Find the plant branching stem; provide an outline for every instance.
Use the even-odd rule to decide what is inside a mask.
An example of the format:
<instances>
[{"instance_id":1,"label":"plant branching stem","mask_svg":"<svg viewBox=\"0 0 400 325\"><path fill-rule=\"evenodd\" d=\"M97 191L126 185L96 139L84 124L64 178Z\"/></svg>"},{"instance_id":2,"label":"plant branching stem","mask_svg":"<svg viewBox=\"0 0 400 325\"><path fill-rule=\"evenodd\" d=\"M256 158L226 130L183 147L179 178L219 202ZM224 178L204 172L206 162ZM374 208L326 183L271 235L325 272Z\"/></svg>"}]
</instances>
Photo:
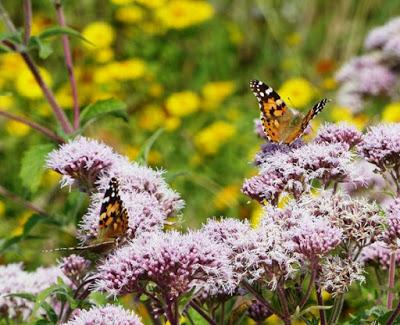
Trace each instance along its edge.
<instances>
[{"instance_id":1,"label":"plant branching stem","mask_svg":"<svg viewBox=\"0 0 400 325\"><path fill-rule=\"evenodd\" d=\"M319 306L324 306L321 289L318 283L318 281L315 281L316 294L317 298L317 302ZM324 309L319 309L320 320L320 324L322 325L326 325L326 314Z\"/></svg>"},{"instance_id":2,"label":"plant branching stem","mask_svg":"<svg viewBox=\"0 0 400 325\"><path fill-rule=\"evenodd\" d=\"M202 308L193 301L192 300L189 304L189 306L190 306L198 313L211 325L218 325L217 322L216 322L208 315L207 314Z\"/></svg>"},{"instance_id":3,"label":"plant branching stem","mask_svg":"<svg viewBox=\"0 0 400 325\"><path fill-rule=\"evenodd\" d=\"M25 50L20 48L15 44L7 40L3 40L2 44L9 48L11 50L19 53L30 70L35 80L41 89L46 99L52 108L54 113L64 132L68 134L73 132L73 129L66 115L62 109L57 102L53 93L44 80L39 70L31 56ZM0 0L0 16L5 23L8 29L12 32L16 32L16 28L10 19L7 12L3 6Z\"/></svg>"},{"instance_id":4,"label":"plant branching stem","mask_svg":"<svg viewBox=\"0 0 400 325\"><path fill-rule=\"evenodd\" d=\"M400 313L400 300L397 306L390 317L389 318L386 324L389 325L395 324L394 323L394 321L399 317Z\"/></svg>"},{"instance_id":5,"label":"plant branching stem","mask_svg":"<svg viewBox=\"0 0 400 325\"><path fill-rule=\"evenodd\" d=\"M75 76L73 67L73 63L69 39L67 35L63 35L62 38L63 47L65 62L71 88L73 103L73 126L75 131L79 129L80 119L80 112L78 96L77 84ZM61 0L55 0L54 4L56 11L58 21L61 27L66 27L66 23L63 9L62 5Z\"/></svg>"},{"instance_id":6,"label":"plant branching stem","mask_svg":"<svg viewBox=\"0 0 400 325\"><path fill-rule=\"evenodd\" d=\"M9 119L11 119L19 122L24 124L41 133L53 141L61 144L65 142L63 138L59 137L56 133L44 126L28 119L27 118L18 116L3 110L0 110L0 116L3 116Z\"/></svg>"},{"instance_id":7,"label":"plant branching stem","mask_svg":"<svg viewBox=\"0 0 400 325\"><path fill-rule=\"evenodd\" d=\"M13 201L18 204L20 204L26 208L31 210L38 214L42 215L43 216L48 216L47 212L45 211L41 208L28 201L27 201L19 196L17 194L13 193L1 185L0 186L0 195L5 197Z\"/></svg>"}]
</instances>

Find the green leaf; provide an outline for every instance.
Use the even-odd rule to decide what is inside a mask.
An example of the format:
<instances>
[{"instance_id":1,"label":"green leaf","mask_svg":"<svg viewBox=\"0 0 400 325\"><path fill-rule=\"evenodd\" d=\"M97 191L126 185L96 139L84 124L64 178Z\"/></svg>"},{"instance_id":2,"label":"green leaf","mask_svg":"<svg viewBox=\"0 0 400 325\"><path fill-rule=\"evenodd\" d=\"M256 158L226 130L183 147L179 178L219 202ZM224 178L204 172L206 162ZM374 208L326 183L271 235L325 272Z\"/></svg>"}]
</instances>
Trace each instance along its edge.
<instances>
[{"instance_id":1,"label":"green leaf","mask_svg":"<svg viewBox=\"0 0 400 325\"><path fill-rule=\"evenodd\" d=\"M22 298L33 302L37 301L36 300L36 296L32 294L28 293L12 293L14 294L9 294L5 296L16 297Z\"/></svg>"},{"instance_id":2,"label":"green leaf","mask_svg":"<svg viewBox=\"0 0 400 325\"><path fill-rule=\"evenodd\" d=\"M198 312L191 308L188 311L190 318L193 322L194 324L199 325L207 325L209 324L208 321L203 318Z\"/></svg>"},{"instance_id":3,"label":"green leaf","mask_svg":"<svg viewBox=\"0 0 400 325\"><path fill-rule=\"evenodd\" d=\"M40 215L35 214L31 216L24 225L23 234L23 236L27 236L30 232L33 227L38 223L43 221L47 219L48 218L41 215Z\"/></svg>"},{"instance_id":4,"label":"green leaf","mask_svg":"<svg viewBox=\"0 0 400 325\"><path fill-rule=\"evenodd\" d=\"M143 146L142 146L138 155L137 161L140 163L145 164L147 164L148 158L149 153L151 149L155 142L163 132L165 130L163 129L158 129L156 132L151 135L149 139L147 139Z\"/></svg>"},{"instance_id":5,"label":"green leaf","mask_svg":"<svg viewBox=\"0 0 400 325\"><path fill-rule=\"evenodd\" d=\"M20 174L19 175L22 181L22 184L26 187L32 192L35 192L38 188L40 184L41 179L45 169L45 165L44 167L46 157L49 152L54 149L54 144L43 144L41 145L37 145L33 147L26 151L22 159L21 166Z\"/></svg>"},{"instance_id":6,"label":"green leaf","mask_svg":"<svg viewBox=\"0 0 400 325\"><path fill-rule=\"evenodd\" d=\"M65 35L69 36L76 37L90 44L95 45L82 36L80 32L71 28L67 27L53 26L55 27L50 27L42 31L38 36L39 38L43 40L52 37Z\"/></svg>"},{"instance_id":7,"label":"green leaf","mask_svg":"<svg viewBox=\"0 0 400 325\"><path fill-rule=\"evenodd\" d=\"M50 44L46 41L42 40L38 37L36 36L32 36L29 41L29 48L37 48L39 52L39 57L42 59L46 59L49 55L53 53L53 50Z\"/></svg>"},{"instance_id":8,"label":"green leaf","mask_svg":"<svg viewBox=\"0 0 400 325\"><path fill-rule=\"evenodd\" d=\"M101 100L94 103L90 104L84 108L81 115L81 119L82 125L84 125L93 120L106 115L113 115L122 118L126 121L128 121L127 108L126 104L119 100L112 98L104 100Z\"/></svg>"},{"instance_id":9,"label":"green leaf","mask_svg":"<svg viewBox=\"0 0 400 325\"><path fill-rule=\"evenodd\" d=\"M44 300L41 304L41 307L45 310L47 315L50 322L56 324L58 319L58 317L56 313L50 304L45 301Z\"/></svg>"}]
</instances>

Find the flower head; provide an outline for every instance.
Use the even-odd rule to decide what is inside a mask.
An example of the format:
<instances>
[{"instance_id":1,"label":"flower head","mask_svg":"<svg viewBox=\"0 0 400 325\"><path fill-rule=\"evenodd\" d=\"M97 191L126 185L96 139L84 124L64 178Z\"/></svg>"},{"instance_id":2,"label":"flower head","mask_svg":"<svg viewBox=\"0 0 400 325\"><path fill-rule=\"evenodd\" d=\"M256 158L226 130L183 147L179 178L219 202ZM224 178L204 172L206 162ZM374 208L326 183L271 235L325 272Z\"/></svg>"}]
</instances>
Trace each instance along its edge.
<instances>
[{"instance_id":1,"label":"flower head","mask_svg":"<svg viewBox=\"0 0 400 325\"><path fill-rule=\"evenodd\" d=\"M357 147L360 154L369 162L377 166L382 171L392 168L396 169L400 168L400 124L395 123L391 124L382 124L371 127L365 135L362 142Z\"/></svg>"},{"instance_id":2,"label":"flower head","mask_svg":"<svg viewBox=\"0 0 400 325\"><path fill-rule=\"evenodd\" d=\"M272 314L263 304L256 300L254 300L249 307L247 311L248 314L250 318L257 322L262 322L270 316L272 315Z\"/></svg>"},{"instance_id":3,"label":"flower head","mask_svg":"<svg viewBox=\"0 0 400 325\"><path fill-rule=\"evenodd\" d=\"M52 151L48 156L47 163L47 167L63 175L62 181L62 185L72 185L76 182L82 189L92 189L95 183L101 175L123 160L123 157L117 154L108 146L98 141L82 137L78 137L73 140L63 145L58 149Z\"/></svg>"},{"instance_id":4,"label":"flower head","mask_svg":"<svg viewBox=\"0 0 400 325\"><path fill-rule=\"evenodd\" d=\"M361 263L368 264L378 265L384 269L388 269L390 264L390 257L393 252L393 249L387 246L387 244L381 241L377 241L371 245L367 246L362 251L359 259ZM396 264L400 263L400 249L396 249L394 252L395 254L395 258Z\"/></svg>"},{"instance_id":5,"label":"flower head","mask_svg":"<svg viewBox=\"0 0 400 325\"><path fill-rule=\"evenodd\" d=\"M334 249L341 243L342 237L342 233L340 229L332 226L327 220L319 219L303 218L303 219L298 226L291 229L290 236L296 245L295 250L307 257L310 261L315 261L315 259L327 254Z\"/></svg>"},{"instance_id":6,"label":"flower head","mask_svg":"<svg viewBox=\"0 0 400 325\"><path fill-rule=\"evenodd\" d=\"M118 325L143 325L139 317L131 311L125 309L120 306L112 305L107 305L103 307L93 307L88 310L78 310L77 315L74 316L72 320L68 321L65 325L92 325L96 324L101 325L113 324Z\"/></svg>"},{"instance_id":7,"label":"flower head","mask_svg":"<svg viewBox=\"0 0 400 325\"><path fill-rule=\"evenodd\" d=\"M392 38L398 36L400 33L400 17L394 18L384 25L373 29L370 31L365 40L365 48L369 49L380 48L384 47Z\"/></svg>"},{"instance_id":8,"label":"flower head","mask_svg":"<svg viewBox=\"0 0 400 325\"><path fill-rule=\"evenodd\" d=\"M392 201L387 209L387 220L388 224L386 229L383 235L383 239L386 244L390 247L395 248L400 248L400 198L397 198Z\"/></svg>"},{"instance_id":9,"label":"flower head","mask_svg":"<svg viewBox=\"0 0 400 325\"><path fill-rule=\"evenodd\" d=\"M362 134L354 126L344 122L337 124L326 124L320 128L314 142L319 143L328 143L332 144L337 143L341 143L347 145L349 149L353 147L362 141Z\"/></svg>"},{"instance_id":10,"label":"flower head","mask_svg":"<svg viewBox=\"0 0 400 325\"><path fill-rule=\"evenodd\" d=\"M76 286L84 276L86 272L90 265L90 261L80 256L74 254L70 254L72 255L62 258L59 264L59 268L61 269L65 276L69 278Z\"/></svg>"},{"instance_id":11,"label":"flower head","mask_svg":"<svg viewBox=\"0 0 400 325\"><path fill-rule=\"evenodd\" d=\"M365 278L363 275L363 270L359 262L355 262L349 259L340 258L339 256L332 256L324 260L322 264L320 278L321 287L328 292L335 296L338 294L345 293L353 282L364 282Z\"/></svg>"},{"instance_id":12,"label":"flower head","mask_svg":"<svg viewBox=\"0 0 400 325\"><path fill-rule=\"evenodd\" d=\"M156 285L157 294L168 301L176 301L184 294L192 290L206 292L210 295L218 294L222 290L228 292L231 285L233 290L236 286L231 284L231 269L228 258L228 250L226 246L212 241L206 236L200 232L191 232L187 234L181 234L177 232L169 232L165 233L155 232L133 240L130 244L119 249L105 260L98 268L99 272L96 287L114 296L135 292L141 292L141 287L145 282L150 281Z\"/></svg>"}]
</instances>

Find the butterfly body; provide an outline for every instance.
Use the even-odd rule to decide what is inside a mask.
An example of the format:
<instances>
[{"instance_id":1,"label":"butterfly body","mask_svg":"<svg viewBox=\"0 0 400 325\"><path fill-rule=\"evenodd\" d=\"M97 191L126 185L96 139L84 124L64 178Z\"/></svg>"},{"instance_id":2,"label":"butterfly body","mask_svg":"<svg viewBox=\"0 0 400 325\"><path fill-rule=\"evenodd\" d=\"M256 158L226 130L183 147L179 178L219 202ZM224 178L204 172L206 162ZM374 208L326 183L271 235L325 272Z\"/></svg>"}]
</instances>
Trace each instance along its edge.
<instances>
[{"instance_id":1,"label":"butterfly body","mask_svg":"<svg viewBox=\"0 0 400 325\"><path fill-rule=\"evenodd\" d=\"M305 115L300 112L290 108L286 104L276 92L270 87L261 81L257 80L250 81L250 87L257 99L261 113L261 120L264 132L268 139L273 142L280 143L290 144L292 143L303 134L309 123L324 107L328 100L324 99L319 102Z\"/></svg>"}]
</instances>

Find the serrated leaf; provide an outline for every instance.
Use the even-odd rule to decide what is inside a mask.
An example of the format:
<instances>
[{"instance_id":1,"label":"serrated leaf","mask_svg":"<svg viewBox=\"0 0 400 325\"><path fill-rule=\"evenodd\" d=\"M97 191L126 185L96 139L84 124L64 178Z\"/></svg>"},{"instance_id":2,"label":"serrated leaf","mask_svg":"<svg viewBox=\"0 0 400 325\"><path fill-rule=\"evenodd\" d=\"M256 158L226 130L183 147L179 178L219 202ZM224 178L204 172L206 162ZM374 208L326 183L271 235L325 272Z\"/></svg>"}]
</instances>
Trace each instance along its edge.
<instances>
[{"instance_id":1,"label":"serrated leaf","mask_svg":"<svg viewBox=\"0 0 400 325\"><path fill-rule=\"evenodd\" d=\"M54 26L46 29L41 32L38 36L39 38L43 40L52 37L66 35L76 37L88 43L94 45L90 41L83 37L80 32L71 28L67 27Z\"/></svg>"},{"instance_id":2,"label":"serrated leaf","mask_svg":"<svg viewBox=\"0 0 400 325\"><path fill-rule=\"evenodd\" d=\"M106 115L113 115L122 118L126 121L128 121L127 106L124 102L113 98L109 98L111 99L101 100L94 103L90 104L84 108L81 115L81 119L82 125L84 125L93 120Z\"/></svg>"},{"instance_id":3,"label":"serrated leaf","mask_svg":"<svg viewBox=\"0 0 400 325\"><path fill-rule=\"evenodd\" d=\"M143 164L147 164L148 158L149 153L151 149L155 142L163 132L165 130L163 129L159 129L148 138L141 148L139 152L137 160L138 162Z\"/></svg>"},{"instance_id":4,"label":"serrated leaf","mask_svg":"<svg viewBox=\"0 0 400 325\"><path fill-rule=\"evenodd\" d=\"M20 176L23 185L28 188L31 192L35 192L38 188L40 184L41 179L45 169L45 165L44 167L46 157L49 152L54 149L54 144L43 144L41 145L37 145L33 147L26 151L22 159L21 165Z\"/></svg>"}]
</instances>

